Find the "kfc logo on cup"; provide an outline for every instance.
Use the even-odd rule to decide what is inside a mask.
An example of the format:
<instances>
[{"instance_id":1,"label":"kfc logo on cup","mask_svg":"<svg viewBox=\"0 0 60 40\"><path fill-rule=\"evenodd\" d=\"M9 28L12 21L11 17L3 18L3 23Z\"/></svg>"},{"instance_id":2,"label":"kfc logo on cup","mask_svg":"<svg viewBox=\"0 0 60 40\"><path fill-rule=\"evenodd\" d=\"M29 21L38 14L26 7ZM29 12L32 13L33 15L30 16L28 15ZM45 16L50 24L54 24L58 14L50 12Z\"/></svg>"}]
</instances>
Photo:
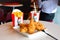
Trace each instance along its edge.
<instances>
[{"instance_id":1,"label":"kfc logo on cup","mask_svg":"<svg viewBox=\"0 0 60 40\"><path fill-rule=\"evenodd\" d=\"M38 12L32 11L31 10L30 15L34 20L36 22L40 21L39 20L39 17L40 13Z\"/></svg>"}]
</instances>

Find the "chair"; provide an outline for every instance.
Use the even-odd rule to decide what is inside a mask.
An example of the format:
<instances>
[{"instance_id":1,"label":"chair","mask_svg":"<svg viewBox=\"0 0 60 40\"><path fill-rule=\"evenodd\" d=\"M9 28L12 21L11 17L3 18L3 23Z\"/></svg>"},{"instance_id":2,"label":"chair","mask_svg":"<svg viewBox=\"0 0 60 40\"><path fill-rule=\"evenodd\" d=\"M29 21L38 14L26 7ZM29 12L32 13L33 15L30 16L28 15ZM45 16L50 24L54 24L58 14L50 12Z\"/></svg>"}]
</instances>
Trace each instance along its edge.
<instances>
[{"instance_id":1,"label":"chair","mask_svg":"<svg viewBox=\"0 0 60 40\"><path fill-rule=\"evenodd\" d=\"M8 12L6 17L5 22L10 22L12 20L11 17L11 12Z\"/></svg>"},{"instance_id":2,"label":"chair","mask_svg":"<svg viewBox=\"0 0 60 40\"><path fill-rule=\"evenodd\" d=\"M2 21L4 24L4 11L1 7L0 10L0 25Z\"/></svg>"}]
</instances>

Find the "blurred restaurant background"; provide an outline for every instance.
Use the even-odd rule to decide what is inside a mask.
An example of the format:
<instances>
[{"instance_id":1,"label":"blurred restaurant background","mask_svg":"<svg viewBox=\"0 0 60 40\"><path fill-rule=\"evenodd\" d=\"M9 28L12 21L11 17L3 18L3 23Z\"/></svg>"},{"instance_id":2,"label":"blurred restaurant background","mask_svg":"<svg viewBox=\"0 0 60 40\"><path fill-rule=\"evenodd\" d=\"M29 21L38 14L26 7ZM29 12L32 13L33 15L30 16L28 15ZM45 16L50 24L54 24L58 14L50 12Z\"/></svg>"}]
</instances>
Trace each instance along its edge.
<instances>
[{"instance_id":1,"label":"blurred restaurant background","mask_svg":"<svg viewBox=\"0 0 60 40\"><path fill-rule=\"evenodd\" d=\"M28 18L29 14L29 12L33 10L33 7L30 6L34 4L31 3L31 0L0 0L0 23L2 24L3 23L10 22L12 20L11 17L11 13L13 9L13 7L4 6L10 4L16 4L14 5L19 4L23 4L23 6L19 6L14 8L19 9L24 13L24 19L26 20ZM58 8L56 14L55 12L55 17L53 23L55 23L59 25L60 25L60 17L59 19L60 15L60 0L58 2Z\"/></svg>"}]
</instances>

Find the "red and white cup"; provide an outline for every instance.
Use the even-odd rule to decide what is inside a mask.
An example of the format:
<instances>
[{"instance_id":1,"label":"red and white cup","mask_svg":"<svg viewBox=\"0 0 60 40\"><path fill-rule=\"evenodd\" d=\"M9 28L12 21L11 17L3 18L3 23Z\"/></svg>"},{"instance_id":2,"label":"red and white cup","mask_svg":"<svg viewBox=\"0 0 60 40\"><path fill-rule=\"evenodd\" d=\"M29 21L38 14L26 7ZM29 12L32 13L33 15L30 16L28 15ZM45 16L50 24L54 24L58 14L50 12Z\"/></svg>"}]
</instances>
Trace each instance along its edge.
<instances>
[{"instance_id":1,"label":"red and white cup","mask_svg":"<svg viewBox=\"0 0 60 40\"><path fill-rule=\"evenodd\" d=\"M31 11L30 13L30 17L34 19L35 22L38 22L39 20L40 12Z\"/></svg>"},{"instance_id":2,"label":"red and white cup","mask_svg":"<svg viewBox=\"0 0 60 40\"><path fill-rule=\"evenodd\" d=\"M14 27L18 26L18 24L23 23L23 13L22 14L22 16L18 17L15 15L15 12L21 12L19 9L14 9L12 12L12 23Z\"/></svg>"}]
</instances>

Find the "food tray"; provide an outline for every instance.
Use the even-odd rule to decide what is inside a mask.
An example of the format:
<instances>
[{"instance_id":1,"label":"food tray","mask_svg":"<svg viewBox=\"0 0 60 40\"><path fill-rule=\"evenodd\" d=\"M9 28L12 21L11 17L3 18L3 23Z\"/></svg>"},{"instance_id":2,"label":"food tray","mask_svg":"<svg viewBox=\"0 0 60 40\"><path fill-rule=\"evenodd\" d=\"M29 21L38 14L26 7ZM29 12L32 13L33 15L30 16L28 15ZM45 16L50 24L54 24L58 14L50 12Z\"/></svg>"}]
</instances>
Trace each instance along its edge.
<instances>
[{"instance_id":1,"label":"food tray","mask_svg":"<svg viewBox=\"0 0 60 40\"><path fill-rule=\"evenodd\" d=\"M25 33L21 33L20 30L19 26L15 26L17 27L13 27L13 29L22 35L29 38L35 38L40 36L44 36L44 32L40 31L38 31L35 33L31 34Z\"/></svg>"}]
</instances>

